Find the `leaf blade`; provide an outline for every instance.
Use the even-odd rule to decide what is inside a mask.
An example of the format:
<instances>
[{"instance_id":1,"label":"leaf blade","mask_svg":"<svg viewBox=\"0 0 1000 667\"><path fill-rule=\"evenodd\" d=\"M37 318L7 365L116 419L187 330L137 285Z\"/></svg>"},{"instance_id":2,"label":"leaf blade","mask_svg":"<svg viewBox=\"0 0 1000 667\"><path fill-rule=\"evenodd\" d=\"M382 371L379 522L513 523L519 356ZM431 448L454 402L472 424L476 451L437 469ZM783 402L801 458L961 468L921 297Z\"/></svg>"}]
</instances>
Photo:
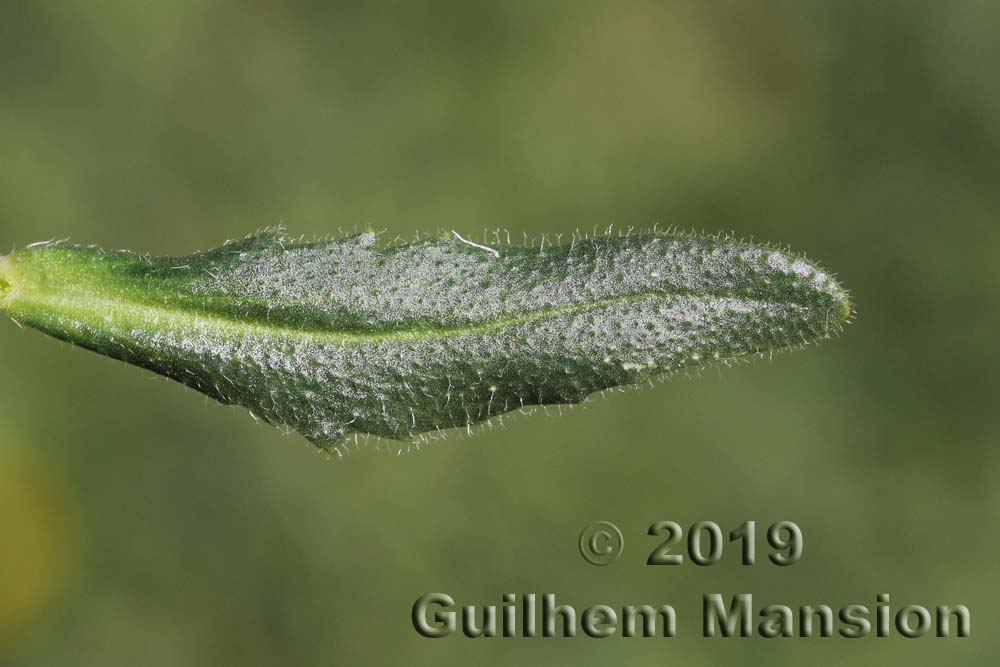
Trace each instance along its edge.
<instances>
[{"instance_id":1,"label":"leaf blade","mask_svg":"<svg viewBox=\"0 0 1000 667\"><path fill-rule=\"evenodd\" d=\"M347 432L358 431L404 440L430 430L467 426L528 404L577 402L593 392L695 365L816 340L836 331L851 313L847 295L831 276L800 257L758 246L720 239L659 234L584 239L545 249L485 246L450 237L380 248L371 234L313 243L296 243L272 231L187 258L147 258L128 253L56 245L23 250L6 259L7 309L17 320L59 338L179 380L224 403L242 404L270 423L290 425L319 446L332 448Z\"/></svg>"}]
</instances>

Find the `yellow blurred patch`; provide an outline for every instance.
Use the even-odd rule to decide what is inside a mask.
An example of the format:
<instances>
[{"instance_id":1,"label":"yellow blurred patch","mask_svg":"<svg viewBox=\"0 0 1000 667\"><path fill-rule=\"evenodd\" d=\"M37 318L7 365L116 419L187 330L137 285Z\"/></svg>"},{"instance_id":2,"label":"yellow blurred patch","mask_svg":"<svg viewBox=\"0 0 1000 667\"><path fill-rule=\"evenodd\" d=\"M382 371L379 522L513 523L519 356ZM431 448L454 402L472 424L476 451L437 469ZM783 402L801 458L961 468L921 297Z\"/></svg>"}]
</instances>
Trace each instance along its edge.
<instances>
[{"instance_id":1,"label":"yellow blurred patch","mask_svg":"<svg viewBox=\"0 0 1000 667\"><path fill-rule=\"evenodd\" d=\"M0 644L10 642L43 608L54 596L64 582L69 559L71 541L69 537L69 507L64 501L64 490L57 476L46 471L39 461L0 450L0 531L3 547L0 551Z\"/></svg>"}]
</instances>

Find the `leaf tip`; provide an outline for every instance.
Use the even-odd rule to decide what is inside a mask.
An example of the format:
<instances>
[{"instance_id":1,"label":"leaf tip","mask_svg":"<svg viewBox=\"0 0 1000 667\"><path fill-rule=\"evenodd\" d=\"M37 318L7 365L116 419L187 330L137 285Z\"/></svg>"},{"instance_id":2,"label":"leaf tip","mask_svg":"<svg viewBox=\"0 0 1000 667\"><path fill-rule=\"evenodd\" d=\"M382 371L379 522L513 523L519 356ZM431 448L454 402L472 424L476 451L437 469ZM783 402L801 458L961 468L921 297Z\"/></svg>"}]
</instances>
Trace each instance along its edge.
<instances>
[{"instance_id":1,"label":"leaf tip","mask_svg":"<svg viewBox=\"0 0 1000 667\"><path fill-rule=\"evenodd\" d=\"M841 324L850 321L853 317L855 313L852 301L851 301L849 293L841 287L840 297L841 315Z\"/></svg>"},{"instance_id":2,"label":"leaf tip","mask_svg":"<svg viewBox=\"0 0 1000 667\"><path fill-rule=\"evenodd\" d=\"M828 278L828 292L833 300L833 325L838 329L850 322L854 319L856 312L849 291L831 274L826 274Z\"/></svg>"}]
</instances>

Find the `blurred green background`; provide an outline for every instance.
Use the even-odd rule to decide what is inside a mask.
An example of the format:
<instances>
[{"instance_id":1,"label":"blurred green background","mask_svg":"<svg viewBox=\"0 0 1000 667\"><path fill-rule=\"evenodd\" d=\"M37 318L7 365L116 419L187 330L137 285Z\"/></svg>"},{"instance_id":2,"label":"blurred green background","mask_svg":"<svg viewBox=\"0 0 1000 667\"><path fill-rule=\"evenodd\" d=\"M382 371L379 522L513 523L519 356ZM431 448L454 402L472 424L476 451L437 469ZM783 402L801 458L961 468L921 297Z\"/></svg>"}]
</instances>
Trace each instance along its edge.
<instances>
[{"instance_id":1,"label":"blurred green background","mask_svg":"<svg viewBox=\"0 0 1000 667\"><path fill-rule=\"evenodd\" d=\"M993 2L193 2L6 1L0 7L0 242L3 250L57 237L160 254L188 253L281 222L294 234L315 235L372 226L393 237L446 228L477 239L484 229L507 228L516 237L658 223L789 244L836 272L853 294L859 317L845 335L818 348L596 400L561 416L516 417L469 440L459 436L398 458L370 443L338 464L308 445L150 374L0 322L0 664L14 666L436 664L719 664L993 664L1000 651L996 524L1000 514L996 341L1000 294L1000 4ZM681 616L675 640L427 640L410 626L410 608L417 595L447 591L463 604L497 602L502 592L550 592L573 604L670 602ZM972 639L712 640L700 638L701 594L753 592L758 603L873 604L876 592L891 592L895 604L964 603L972 609ZM715 520L727 531L743 521L795 520L805 532L805 555L794 567L740 567L732 552L716 567L647 568L649 523ZM613 519L626 533L625 556L607 569L589 566L576 551L583 525Z\"/></svg>"}]
</instances>

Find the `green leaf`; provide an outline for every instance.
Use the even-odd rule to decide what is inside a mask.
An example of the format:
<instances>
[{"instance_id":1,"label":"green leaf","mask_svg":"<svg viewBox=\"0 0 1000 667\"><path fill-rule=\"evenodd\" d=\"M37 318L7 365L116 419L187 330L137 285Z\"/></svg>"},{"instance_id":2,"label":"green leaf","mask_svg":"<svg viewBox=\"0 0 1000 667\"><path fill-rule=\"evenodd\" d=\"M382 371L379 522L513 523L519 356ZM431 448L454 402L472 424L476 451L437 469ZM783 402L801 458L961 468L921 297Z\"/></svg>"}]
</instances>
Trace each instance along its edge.
<instances>
[{"instance_id":1,"label":"green leaf","mask_svg":"<svg viewBox=\"0 0 1000 667\"><path fill-rule=\"evenodd\" d=\"M367 433L393 439L411 439L429 431L471 426L502 413L533 404L574 403L602 389L640 382L688 366L723 361L810 342L837 332L852 313L847 294L830 275L801 257L782 251L727 239L653 233L579 238L557 246L528 247L472 243L455 234L380 248L373 233L319 242L298 242L268 230L204 253L182 258L151 258L128 252L48 244L27 248L0 259L0 305L18 322L55 337L168 376L225 403L243 405L268 423L289 425L323 448L334 448L347 432Z\"/></svg>"}]
</instances>

